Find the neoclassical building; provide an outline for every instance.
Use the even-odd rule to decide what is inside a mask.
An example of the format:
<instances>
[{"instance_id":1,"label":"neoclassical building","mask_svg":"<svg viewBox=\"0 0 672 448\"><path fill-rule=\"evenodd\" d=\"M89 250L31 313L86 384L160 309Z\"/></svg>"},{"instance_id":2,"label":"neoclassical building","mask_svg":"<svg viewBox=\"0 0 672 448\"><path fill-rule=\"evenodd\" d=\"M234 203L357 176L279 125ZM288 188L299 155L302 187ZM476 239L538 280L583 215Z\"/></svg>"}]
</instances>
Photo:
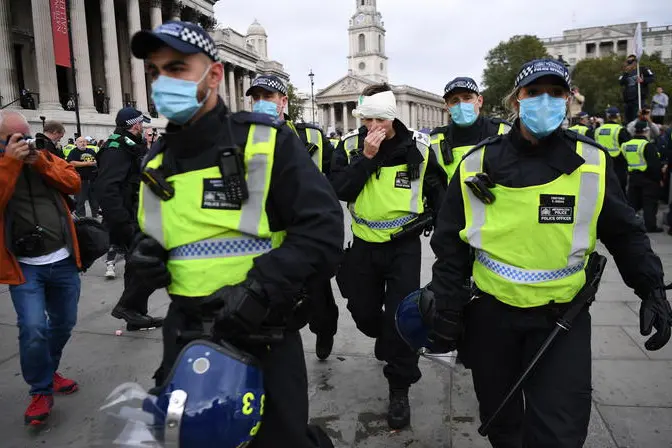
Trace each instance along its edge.
<instances>
[{"instance_id":1,"label":"neoclassical building","mask_svg":"<svg viewBox=\"0 0 672 448\"><path fill-rule=\"evenodd\" d=\"M150 85L145 74L143 61L133 58L130 52L130 38L137 30L155 27L166 20L184 20L194 22L213 32L226 72L226 81L219 90L236 111L248 107L243 94L251 78L260 73L272 73L288 79L281 64L268 60L266 31L255 21L245 36L231 29L215 29L213 6L216 0L70 0L70 14L75 78L77 86L82 134L104 139L113 130L116 111L127 105L132 105L154 117L152 126L163 128L167 122L158 117L151 102ZM68 138L76 131L75 123L73 69L69 66L69 58L63 50L63 38L67 43L65 0L0 0L0 107L19 108L27 116L34 130L40 130L41 118L58 120L65 123Z\"/></svg>"},{"instance_id":2,"label":"neoclassical building","mask_svg":"<svg viewBox=\"0 0 672 448\"><path fill-rule=\"evenodd\" d=\"M348 74L318 92L316 102L318 110L317 119L321 127L328 132L336 130L346 131L360 126L360 120L352 117L352 110L356 108L357 102L362 91L366 86L388 81L387 71L388 61L385 50L385 29L381 14L377 9L376 0L356 0L355 12L350 20L348 31L349 41ZM417 130L432 128L447 123L447 114L443 108L444 103L441 96L411 86L390 84L396 96L399 119L408 126ZM305 116L307 122L311 120Z\"/></svg>"}]
</instances>

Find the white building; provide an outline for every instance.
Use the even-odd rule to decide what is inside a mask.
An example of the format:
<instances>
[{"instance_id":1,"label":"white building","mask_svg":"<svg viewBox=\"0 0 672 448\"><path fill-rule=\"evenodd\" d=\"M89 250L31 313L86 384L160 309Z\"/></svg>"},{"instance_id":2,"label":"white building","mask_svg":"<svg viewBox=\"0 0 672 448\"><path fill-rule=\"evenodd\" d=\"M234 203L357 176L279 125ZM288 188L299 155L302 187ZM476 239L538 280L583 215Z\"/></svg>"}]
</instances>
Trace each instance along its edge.
<instances>
[{"instance_id":1,"label":"white building","mask_svg":"<svg viewBox=\"0 0 672 448\"><path fill-rule=\"evenodd\" d=\"M114 119L118 110L129 104L156 117L150 94L150 84L145 74L143 61L133 58L130 52L130 39L135 32L156 27L166 20L182 20L194 22L212 31L215 25L213 7L215 0L70 0L71 29L82 134L105 139L114 128ZM67 20L64 1L53 3L62 9L55 13L62 22L52 29L50 0L0 0L0 107L21 108L36 132L41 128L41 119L62 121L66 127L66 137L72 136L76 130L75 112L72 108L74 93L72 69L58 64L58 57L68 60L67 51L57 53L54 44L55 27L57 40ZM244 36L231 29L216 30L213 35L226 70L226 81L219 91L235 111L248 106L244 94L251 78L260 73L271 73L288 79L282 65L268 59L267 37L263 28L255 22ZM154 118L152 126L165 128L166 119ZM25 89L31 91L22 102L20 92Z\"/></svg>"},{"instance_id":2,"label":"white building","mask_svg":"<svg viewBox=\"0 0 672 448\"><path fill-rule=\"evenodd\" d=\"M385 52L385 29L381 14L377 9L376 0L356 0L355 12L350 20L348 31L349 41L348 74L316 93L317 119L322 128L328 133L338 129L344 132L360 126L360 120L352 117L352 112L363 89L367 86L387 81L388 59ZM443 110L444 103L441 96L406 85L391 85L396 96L399 119L408 126L416 129L431 128L444 124L447 120L447 113ZM304 113L304 118L309 122L308 115Z\"/></svg>"},{"instance_id":3,"label":"white building","mask_svg":"<svg viewBox=\"0 0 672 448\"><path fill-rule=\"evenodd\" d=\"M595 58L615 54L624 58L628 55L634 53L634 35L638 23L623 24L564 30L562 36L546 38L541 39L550 55L556 58L561 57L572 66L585 58ZM648 27L647 22L641 22L644 52L651 55L658 52L665 63L672 66L672 25L653 27Z\"/></svg>"}]
</instances>

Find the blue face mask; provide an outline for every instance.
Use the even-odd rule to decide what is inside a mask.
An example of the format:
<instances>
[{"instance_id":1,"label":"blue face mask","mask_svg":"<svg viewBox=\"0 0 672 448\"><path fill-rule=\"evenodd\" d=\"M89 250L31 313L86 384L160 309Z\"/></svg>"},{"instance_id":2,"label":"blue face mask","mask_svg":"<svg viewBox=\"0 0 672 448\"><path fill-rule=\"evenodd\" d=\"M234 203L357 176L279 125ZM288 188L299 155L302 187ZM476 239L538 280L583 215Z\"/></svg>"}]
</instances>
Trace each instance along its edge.
<instances>
[{"instance_id":1,"label":"blue face mask","mask_svg":"<svg viewBox=\"0 0 672 448\"><path fill-rule=\"evenodd\" d=\"M270 115L274 117L278 117L278 113L277 111L278 107L276 103L264 100L260 100L253 104L253 112L265 114Z\"/></svg>"},{"instance_id":2,"label":"blue face mask","mask_svg":"<svg viewBox=\"0 0 672 448\"><path fill-rule=\"evenodd\" d=\"M520 117L522 122L529 131L537 138L542 138L550 134L558 128L562 123L566 114L566 100L563 98L554 98L547 94L543 94L535 97L520 100Z\"/></svg>"},{"instance_id":3,"label":"blue face mask","mask_svg":"<svg viewBox=\"0 0 672 448\"><path fill-rule=\"evenodd\" d=\"M157 80L152 83L152 100L154 101L157 111L171 122L179 125L183 125L189 121L198 112L210 95L211 91L210 89L203 101L199 102L197 98L198 87L199 83L203 80L211 68L209 67L198 82L178 79L166 76L160 75Z\"/></svg>"},{"instance_id":4,"label":"blue face mask","mask_svg":"<svg viewBox=\"0 0 672 448\"><path fill-rule=\"evenodd\" d=\"M466 127L471 125L477 120L478 116L475 110L474 103L461 102L456 105L449 108L451 114L451 118L454 123L458 126L462 127Z\"/></svg>"}]
</instances>

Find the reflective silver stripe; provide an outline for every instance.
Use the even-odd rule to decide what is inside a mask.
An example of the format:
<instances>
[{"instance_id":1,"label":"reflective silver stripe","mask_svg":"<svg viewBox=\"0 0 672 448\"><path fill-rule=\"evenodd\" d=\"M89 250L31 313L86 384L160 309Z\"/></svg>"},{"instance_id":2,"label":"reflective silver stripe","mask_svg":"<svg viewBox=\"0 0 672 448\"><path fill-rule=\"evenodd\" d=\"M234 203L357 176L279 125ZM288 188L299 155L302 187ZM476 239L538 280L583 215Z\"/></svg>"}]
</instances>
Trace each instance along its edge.
<instances>
[{"instance_id":1,"label":"reflective silver stripe","mask_svg":"<svg viewBox=\"0 0 672 448\"><path fill-rule=\"evenodd\" d=\"M307 137L308 143L313 143L319 147L320 147L320 150L316 150L311 156L311 158L315 164L319 167L321 162L320 157L321 159L321 151L320 134L318 130L311 128L306 128L307 133Z\"/></svg>"},{"instance_id":2,"label":"reflective silver stripe","mask_svg":"<svg viewBox=\"0 0 672 448\"><path fill-rule=\"evenodd\" d=\"M346 151L350 151L356 149L357 147L358 140L358 136L354 136L346 139L344 143L344 147Z\"/></svg>"},{"instance_id":3,"label":"reflective silver stripe","mask_svg":"<svg viewBox=\"0 0 672 448\"><path fill-rule=\"evenodd\" d=\"M247 161L247 177L246 181L249 194L249 198L243 206L241 211L240 226L239 230L243 233L253 234L254 235L258 234L261 217L264 211L264 194L266 187L266 175L268 164L268 156L265 154L255 154ZM270 141L272 128L262 125L254 125L255 127L252 138L254 144L266 143Z\"/></svg>"},{"instance_id":4,"label":"reflective silver stripe","mask_svg":"<svg viewBox=\"0 0 672 448\"><path fill-rule=\"evenodd\" d=\"M143 232L156 240L165 248L165 239L163 227L161 204L161 200L155 195L147 185L143 182L141 183L143 202L144 224Z\"/></svg>"},{"instance_id":5,"label":"reflective silver stripe","mask_svg":"<svg viewBox=\"0 0 672 448\"><path fill-rule=\"evenodd\" d=\"M421 174L419 178L411 181L411 200L409 210L411 213L416 215L420 213L419 207L421 198L419 198L421 185L424 179L424 172L426 168L428 158L428 154L429 148L423 144L416 140L416 147L420 152L423 157L423 161L420 165L420 174Z\"/></svg>"},{"instance_id":6,"label":"reflective silver stripe","mask_svg":"<svg viewBox=\"0 0 672 448\"><path fill-rule=\"evenodd\" d=\"M472 214L472 219L471 226L466 229L468 241L471 246L478 249L482 248L482 239L481 230L485 223L485 204L479 200L469 188L466 188L467 194L469 198L469 204ZM482 167L482 160L484 148L481 148L463 158L462 162L467 173L477 173L481 171ZM465 178L460 180L464 182Z\"/></svg>"},{"instance_id":7,"label":"reflective silver stripe","mask_svg":"<svg viewBox=\"0 0 672 448\"><path fill-rule=\"evenodd\" d=\"M362 225L374 230L386 230L398 228L416 219L418 215L414 213L390 220L372 221L367 220L360 217L356 214L354 204L349 204L349 210L355 223Z\"/></svg>"},{"instance_id":8,"label":"reflective silver stripe","mask_svg":"<svg viewBox=\"0 0 672 448\"><path fill-rule=\"evenodd\" d=\"M564 268L556 270L529 270L523 269L494 260L488 254L481 250L476 250L476 260L487 269L501 277L506 279L513 283L522 284L533 284L563 279L579 272L584 268L583 259L578 263L571 264Z\"/></svg>"},{"instance_id":9,"label":"reflective silver stripe","mask_svg":"<svg viewBox=\"0 0 672 448\"><path fill-rule=\"evenodd\" d=\"M507 124L503 123L501 123L500 126L500 134L508 134L510 131L511 130L511 126Z\"/></svg>"},{"instance_id":10,"label":"reflective silver stripe","mask_svg":"<svg viewBox=\"0 0 672 448\"><path fill-rule=\"evenodd\" d=\"M431 148L433 152L434 152L437 159L440 163L443 160L442 157L440 149L440 143L436 142L435 143L431 143Z\"/></svg>"},{"instance_id":11,"label":"reflective silver stripe","mask_svg":"<svg viewBox=\"0 0 672 448\"><path fill-rule=\"evenodd\" d=\"M568 258L568 265L573 265L578 263L582 264L585 256L590 244L590 228L599 194L599 174L590 172L583 172L581 175L577 206L571 246L570 252Z\"/></svg>"},{"instance_id":12,"label":"reflective silver stripe","mask_svg":"<svg viewBox=\"0 0 672 448\"><path fill-rule=\"evenodd\" d=\"M587 165L599 166L600 160L599 154L600 150L596 148L591 145L581 142L577 142L577 144L581 145L581 153L582 157Z\"/></svg>"},{"instance_id":13,"label":"reflective silver stripe","mask_svg":"<svg viewBox=\"0 0 672 448\"><path fill-rule=\"evenodd\" d=\"M169 253L170 260L189 260L241 256L256 255L268 252L272 249L272 244L271 239L238 237L240 238L219 238L204 240L174 248Z\"/></svg>"}]
</instances>

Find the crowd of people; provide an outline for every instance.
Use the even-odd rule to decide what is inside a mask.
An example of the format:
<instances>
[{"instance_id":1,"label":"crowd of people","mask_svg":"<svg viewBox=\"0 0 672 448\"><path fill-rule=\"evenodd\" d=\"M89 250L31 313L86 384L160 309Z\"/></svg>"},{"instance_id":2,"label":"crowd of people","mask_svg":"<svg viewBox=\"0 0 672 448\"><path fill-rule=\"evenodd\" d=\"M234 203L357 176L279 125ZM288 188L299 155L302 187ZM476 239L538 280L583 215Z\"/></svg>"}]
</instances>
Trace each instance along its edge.
<instances>
[{"instance_id":1,"label":"crowd of people","mask_svg":"<svg viewBox=\"0 0 672 448\"><path fill-rule=\"evenodd\" d=\"M376 341L374 350L389 386L387 423L392 430L406 429L411 423L410 390L421 378L418 349L426 347L439 354L459 349L460 359L471 372L483 422L492 417L513 381L555 325L555 319L581 300L592 301L600 275L592 270L598 236L612 254L626 284L642 299L640 322L648 350L659 350L671 339L672 311L665 295L661 262L651 249L647 233L660 231L653 208L667 165L651 140L663 134L645 106L631 121L632 106L626 102L626 120L622 124L619 109L609 108L599 126L580 110L585 100L564 65L554 60L534 60L523 65L505 102L513 120L485 116L479 85L470 77L455 77L442 92L451 122L426 134L409 128L398 118L394 92L387 83L367 86L354 113L364 125L342 136L326 137L316 125L292 122L285 114L288 88L278 77L261 75L245 94L252 97L253 112L231 113L218 93L225 72L210 35L196 24L174 21L132 36L132 55L145 61L156 108L170 123L159 138L142 112L128 106L116 113L116 130L102 142L79 136L59 150L64 125L49 120L34 141L27 120L18 111L0 110L0 282L8 284L18 320L21 368L32 398L25 414L26 425L42 425L51 413L54 393L75 393L78 383L57 373L62 351L76 322L82 266L75 222L89 204L91 218L101 216L111 238L105 277L114 278L117 256L126 258L123 295L110 313L134 330L163 326L163 353L152 392L165 415L172 391L186 390L180 446L273 447L334 447L324 428L308 424L308 383L300 329L306 325L317 335L316 354L321 360L330 357L339 316L329 280L334 276L358 330ZM591 406L590 316L587 304L578 309L570 332L557 340L534 375L490 427L489 438L494 448L530 446L582 447L587 435ZM178 368L187 364L199 374L216 376L216 356L238 363L229 381L187 381ZM431 284L421 288L421 236L434 230L430 245L436 256ZM417 290L422 303L414 310L422 314L410 336L398 325L403 305ZM165 320L148 315L147 303L152 291L165 288L171 300ZM196 340L216 349L210 361L197 364L186 352ZM213 431L201 406L234 422L236 431ZM241 386L256 370L263 369L263 393L260 398ZM339 200L348 204L354 240L344 249L343 212ZM661 108L667 102L660 91L651 103ZM413 346L418 334L427 335L421 347ZM567 114L574 123L562 129ZM634 211L643 207L644 223Z\"/></svg>"}]
</instances>

